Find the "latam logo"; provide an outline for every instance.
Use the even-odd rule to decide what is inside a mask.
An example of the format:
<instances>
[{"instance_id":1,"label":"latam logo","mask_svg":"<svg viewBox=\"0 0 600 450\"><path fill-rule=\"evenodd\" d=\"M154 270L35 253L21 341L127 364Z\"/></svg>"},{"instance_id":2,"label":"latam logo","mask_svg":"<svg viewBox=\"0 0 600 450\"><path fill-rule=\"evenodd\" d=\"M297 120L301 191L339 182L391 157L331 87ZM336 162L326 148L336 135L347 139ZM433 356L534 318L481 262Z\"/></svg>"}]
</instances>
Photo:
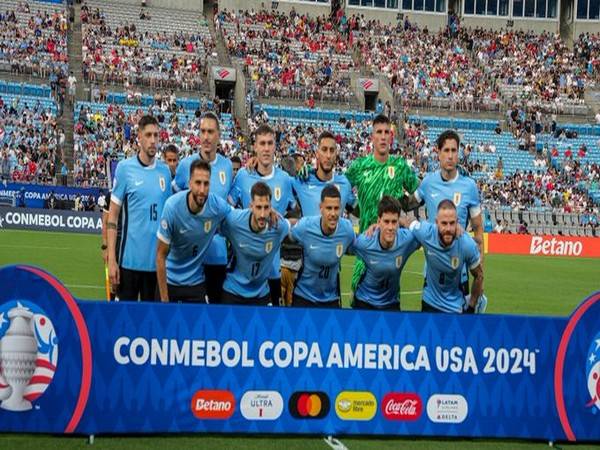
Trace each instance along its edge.
<instances>
[{"instance_id":1,"label":"latam logo","mask_svg":"<svg viewBox=\"0 0 600 450\"><path fill-rule=\"evenodd\" d=\"M598 332L592 342L586 356L586 376L590 399L586 406L593 408L594 412L600 411L600 332Z\"/></svg>"},{"instance_id":2,"label":"latam logo","mask_svg":"<svg viewBox=\"0 0 600 450\"><path fill-rule=\"evenodd\" d=\"M434 394L429 399L427 403L427 413L430 420L436 423L462 423L466 418L468 414L468 405L466 400L462 395L440 394Z\"/></svg>"},{"instance_id":3,"label":"latam logo","mask_svg":"<svg viewBox=\"0 0 600 450\"><path fill-rule=\"evenodd\" d=\"M240 410L243 417L248 420L275 420L279 418L283 411L283 399L279 392L273 391L247 391L242 397L240 404Z\"/></svg>"},{"instance_id":4,"label":"latam logo","mask_svg":"<svg viewBox=\"0 0 600 450\"><path fill-rule=\"evenodd\" d=\"M25 301L13 301L0 305L0 408L10 411L27 411L33 408L32 403L42 396L52 381L57 368L58 356L58 341L53 324L44 311L35 304Z\"/></svg>"},{"instance_id":5,"label":"latam logo","mask_svg":"<svg viewBox=\"0 0 600 450\"><path fill-rule=\"evenodd\" d=\"M374 84L373 81L368 79L368 80L363 81L362 84L363 89L367 90L371 88L373 85Z\"/></svg>"},{"instance_id":6,"label":"latam logo","mask_svg":"<svg viewBox=\"0 0 600 450\"><path fill-rule=\"evenodd\" d=\"M290 398L288 404L288 408L293 418L300 419L320 419L324 417L329 413L330 407L330 401L328 396L322 392L295 392Z\"/></svg>"},{"instance_id":7,"label":"latam logo","mask_svg":"<svg viewBox=\"0 0 600 450\"><path fill-rule=\"evenodd\" d=\"M233 414L235 410L235 399L233 395L230 391L222 390L201 390L196 392L192 398L191 405L192 412L197 419L229 419Z\"/></svg>"},{"instance_id":8,"label":"latam logo","mask_svg":"<svg viewBox=\"0 0 600 450\"><path fill-rule=\"evenodd\" d=\"M549 239L539 236L533 236L531 240L530 251L531 256L540 254L544 255L561 256L580 256L583 250L583 244L579 241L568 241L558 240L555 238Z\"/></svg>"},{"instance_id":9,"label":"latam logo","mask_svg":"<svg viewBox=\"0 0 600 450\"><path fill-rule=\"evenodd\" d=\"M345 420L370 421L375 416L377 409L377 401L375 397L371 392L363 391L343 391L336 397L335 406L336 413L340 419Z\"/></svg>"},{"instance_id":10,"label":"latam logo","mask_svg":"<svg viewBox=\"0 0 600 450\"><path fill-rule=\"evenodd\" d=\"M230 73L230 71L224 68L220 70L216 73L218 74L220 78L226 78Z\"/></svg>"},{"instance_id":11,"label":"latam logo","mask_svg":"<svg viewBox=\"0 0 600 450\"><path fill-rule=\"evenodd\" d=\"M416 421L421 416L423 407L421 398L415 393L387 393L383 399L381 406L382 412L385 418L389 420Z\"/></svg>"}]
</instances>

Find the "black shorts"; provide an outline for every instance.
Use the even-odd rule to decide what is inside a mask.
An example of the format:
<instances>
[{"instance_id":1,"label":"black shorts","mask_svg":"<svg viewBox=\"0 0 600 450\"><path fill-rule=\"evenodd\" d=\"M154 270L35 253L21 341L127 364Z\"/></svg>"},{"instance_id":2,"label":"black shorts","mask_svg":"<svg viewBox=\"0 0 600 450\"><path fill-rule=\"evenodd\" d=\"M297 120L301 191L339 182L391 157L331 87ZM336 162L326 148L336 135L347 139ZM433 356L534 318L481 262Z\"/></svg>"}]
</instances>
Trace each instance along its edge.
<instances>
[{"instance_id":1,"label":"black shorts","mask_svg":"<svg viewBox=\"0 0 600 450\"><path fill-rule=\"evenodd\" d=\"M205 278L206 294L208 297L210 304L217 304L221 302L223 287L227 271L227 265L209 265L205 264L204 267Z\"/></svg>"},{"instance_id":2,"label":"black shorts","mask_svg":"<svg viewBox=\"0 0 600 450\"><path fill-rule=\"evenodd\" d=\"M436 313L445 313L445 311L443 311L427 303L423 300L422 299L421 306L421 311L423 312Z\"/></svg>"},{"instance_id":3,"label":"black shorts","mask_svg":"<svg viewBox=\"0 0 600 450\"><path fill-rule=\"evenodd\" d=\"M340 301L339 299L337 300L326 302L313 302L302 297L296 294L293 294L292 301L292 307L298 307L321 308L337 308L335 309L341 308Z\"/></svg>"},{"instance_id":4,"label":"black shorts","mask_svg":"<svg viewBox=\"0 0 600 450\"><path fill-rule=\"evenodd\" d=\"M384 311L393 311L400 312L400 307L399 303L394 303L381 307L377 307L371 304L355 298L352 304L353 309L369 310Z\"/></svg>"},{"instance_id":5,"label":"black shorts","mask_svg":"<svg viewBox=\"0 0 600 450\"><path fill-rule=\"evenodd\" d=\"M263 297L253 298L245 298L229 292L225 290L223 290L221 301L222 304L234 305L255 306L270 306L271 299L269 294Z\"/></svg>"},{"instance_id":6,"label":"black shorts","mask_svg":"<svg viewBox=\"0 0 600 450\"><path fill-rule=\"evenodd\" d=\"M131 270L120 267L120 282L117 291L117 295L120 301L151 301L156 301L159 299L156 296L157 280L156 271L151 272Z\"/></svg>"},{"instance_id":7,"label":"black shorts","mask_svg":"<svg viewBox=\"0 0 600 450\"><path fill-rule=\"evenodd\" d=\"M273 306L280 306L281 304L282 291L281 290L281 278L276 279L269 279L268 281L270 292L270 301Z\"/></svg>"},{"instance_id":8,"label":"black shorts","mask_svg":"<svg viewBox=\"0 0 600 450\"><path fill-rule=\"evenodd\" d=\"M169 298L169 302L175 303L176 302L182 303L205 304L206 302L206 287L205 283L201 283L193 286L180 286L167 284ZM157 286L156 298L160 299L160 293Z\"/></svg>"}]
</instances>

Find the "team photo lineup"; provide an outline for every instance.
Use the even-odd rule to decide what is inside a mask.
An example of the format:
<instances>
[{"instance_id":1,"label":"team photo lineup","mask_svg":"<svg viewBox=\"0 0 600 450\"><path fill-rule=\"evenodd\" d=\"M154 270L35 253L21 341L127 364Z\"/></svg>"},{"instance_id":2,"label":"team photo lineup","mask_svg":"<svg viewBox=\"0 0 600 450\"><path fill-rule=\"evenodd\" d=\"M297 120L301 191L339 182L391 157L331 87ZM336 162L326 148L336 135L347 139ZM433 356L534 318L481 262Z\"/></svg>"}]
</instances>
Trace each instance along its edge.
<instances>
[{"instance_id":1,"label":"team photo lineup","mask_svg":"<svg viewBox=\"0 0 600 450\"><path fill-rule=\"evenodd\" d=\"M325 130L319 135L313 161L297 153L275 163L276 132L267 124L259 125L253 133L253 155L242 169L239 162L218 153L221 131L220 119L212 112L204 112L199 119L200 151L179 161L177 146L159 142L159 122L151 115L142 116L137 125L138 154L118 163L112 189L104 204L102 246L112 298L122 301L131 300L194 303L331 308L341 308L340 263L345 254L357 256L352 279L352 308L400 312L400 279L403 267L414 252L421 248L426 259L421 307L425 312L467 313L484 312L488 301L483 292L483 221L478 189L474 180L458 172L460 136L452 130L441 133L437 141L440 169L420 180L402 157L390 154L394 137L390 119L381 113L372 120L371 153L351 162L344 174L336 171L339 150L334 134ZM419 220L414 210L424 204L428 218ZM359 217L358 234L348 215Z\"/></svg>"}]
</instances>

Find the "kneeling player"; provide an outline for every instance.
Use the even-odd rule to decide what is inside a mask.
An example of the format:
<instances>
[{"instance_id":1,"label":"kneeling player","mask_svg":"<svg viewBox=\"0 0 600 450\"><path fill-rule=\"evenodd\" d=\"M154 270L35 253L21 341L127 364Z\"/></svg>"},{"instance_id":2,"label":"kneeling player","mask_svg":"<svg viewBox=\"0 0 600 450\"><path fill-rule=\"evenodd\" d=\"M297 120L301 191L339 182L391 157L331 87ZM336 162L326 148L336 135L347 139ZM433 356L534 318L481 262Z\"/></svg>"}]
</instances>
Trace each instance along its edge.
<instances>
[{"instance_id":1,"label":"kneeling player","mask_svg":"<svg viewBox=\"0 0 600 450\"><path fill-rule=\"evenodd\" d=\"M252 305L271 305L271 300L268 279L272 270L274 259L279 257L279 249L284 238L288 235L290 226L288 221L282 218L278 222L276 226L270 225L272 215L271 202L272 195L269 186L262 182L256 182L251 189L251 201L249 209L237 210L232 210L223 223L221 232L230 241L233 255L223 287L222 303L229 304Z\"/></svg>"},{"instance_id":2,"label":"kneeling player","mask_svg":"<svg viewBox=\"0 0 600 450\"><path fill-rule=\"evenodd\" d=\"M303 218L292 228L291 237L303 247L303 267L299 273L293 295L292 306L301 307L320 307L339 308L341 299L339 279L340 260L354 241L355 235L351 221L340 217L341 200L340 191L331 183L324 187L321 193L320 216L312 216Z\"/></svg>"},{"instance_id":3,"label":"kneeling player","mask_svg":"<svg viewBox=\"0 0 600 450\"><path fill-rule=\"evenodd\" d=\"M226 201L208 192L210 188L211 168L209 163L202 160L194 160L190 166L189 189L178 193L170 197L165 204L157 234L158 242L156 261L159 296L162 302L176 301L185 302L205 302L206 291L203 261L219 225L232 208Z\"/></svg>"},{"instance_id":4,"label":"kneeling player","mask_svg":"<svg viewBox=\"0 0 600 450\"><path fill-rule=\"evenodd\" d=\"M359 281L355 292L352 307L356 309L368 309L398 311L399 307L400 278L402 270L407 260L420 245L409 230L399 228L399 223L401 208L400 203L392 197L384 196L379 203L377 229L371 237L363 233L355 240L354 251L365 263L366 269Z\"/></svg>"},{"instance_id":5,"label":"kneeling player","mask_svg":"<svg viewBox=\"0 0 600 450\"><path fill-rule=\"evenodd\" d=\"M461 289L461 277L462 267L466 264L474 278L471 287L471 296L465 312L473 313L477 301L483 293L483 271L478 246L469 234L463 233L457 236L458 227L456 206L449 200L444 200L438 204L436 224L414 221L410 224L410 229L419 243L423 246L426 260L426 275L422 300L422 312L433 312L462 313L464 304L466 300Z\"/></svg>"}]
</instances>

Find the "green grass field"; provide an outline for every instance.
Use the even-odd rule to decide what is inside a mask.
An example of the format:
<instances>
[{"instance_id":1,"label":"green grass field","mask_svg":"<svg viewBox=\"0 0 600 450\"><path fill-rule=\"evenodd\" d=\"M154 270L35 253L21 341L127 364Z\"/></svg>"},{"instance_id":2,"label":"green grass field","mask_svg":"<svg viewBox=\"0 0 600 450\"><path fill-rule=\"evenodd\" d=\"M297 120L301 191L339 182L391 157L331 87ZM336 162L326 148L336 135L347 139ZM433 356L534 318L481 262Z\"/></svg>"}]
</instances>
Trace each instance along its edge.
<instances>
[{"instance_id":1,"label":"green grass field","mask_svg":"<svg viewBox=\"0 0 600 450\"><path fill-rule=\"evenodd\" d=\"M589 294L600 289L600 263L599 259L488 255L485 260L485 291L490 302L487 312L496 313L566 316ZM99 236L70 234L1 230L0 235L0 266L20 263L38 266L57 276L76 297L83 299L105 299L103 264L99 247ZM173 437L162 436L144 437L98 437L92 448L117 449L211 448L222 449L238 448L251 449L329 449L321 437L254 437L188 436ZM470 449L489 448L510 449L547 447L547 443L531 443L508 441L462 440L343 438L343 443L350 449L390 449L399 447L421 449ZM0 449L56 448L64 450L87 447L86 440L80 437L63 437L20 435L0 435ZM423 261L422 253L417 253L408 262L402 277L402 309L407 310L419 310ZM348 306L353 257L343 259L342 286L344 305ZM600 449L600 446L575 446L579 449Z\"/></svg>"}]
</instances>

